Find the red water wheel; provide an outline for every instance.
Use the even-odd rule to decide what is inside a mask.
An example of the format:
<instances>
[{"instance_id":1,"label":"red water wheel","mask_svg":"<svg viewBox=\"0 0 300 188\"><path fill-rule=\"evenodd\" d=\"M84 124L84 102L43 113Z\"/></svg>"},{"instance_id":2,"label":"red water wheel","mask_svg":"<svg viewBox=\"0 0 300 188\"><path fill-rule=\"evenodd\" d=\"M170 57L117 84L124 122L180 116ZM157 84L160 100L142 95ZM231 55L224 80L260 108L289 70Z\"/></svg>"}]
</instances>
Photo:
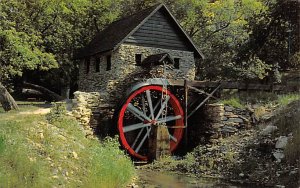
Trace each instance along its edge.
<instances>
[{"instance_id":1,"label":"red water wheel","mask_svg":"<svg viewBox=\"0 0 300 188\"><path fill-rule=\"evenodd\" d=\"M170 91L160 86L151 85L142 87L131 93L122 106L118 116L118 129L121 143L124 148L134 157L141 160L147 160L148 148L149 143L148 142L149 134L153 126L160 126L165 125L168 127L170 142L170 148L171 152L175 150L181 140L183 135L184 117L183 111L179 101L177 99Z\"/></svg>"}]
</instances>

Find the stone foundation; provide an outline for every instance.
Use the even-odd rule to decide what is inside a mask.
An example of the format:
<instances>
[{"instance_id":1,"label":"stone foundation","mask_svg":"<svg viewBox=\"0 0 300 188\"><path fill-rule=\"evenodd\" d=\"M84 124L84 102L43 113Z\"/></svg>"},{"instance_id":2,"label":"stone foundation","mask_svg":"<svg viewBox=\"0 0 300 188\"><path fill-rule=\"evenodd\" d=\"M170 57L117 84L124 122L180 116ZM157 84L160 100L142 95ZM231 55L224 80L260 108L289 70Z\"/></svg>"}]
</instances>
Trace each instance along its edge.
<instances>
[{"instance_id":1,"label":"stone foundation","mask_svg":"<svg viewBox=\"0 0 300 188\"><path fill-rule=\"evenodd\" d=\"M210 138L216 139L214 138L225 137L231 135L238 132L240 128L241 129L245 129L250 128L251 124L251 112L247 110L232 107L227 105L219 104L207 104L204 111L206 118L212 129L212 137Z\"/></svg>"},{"instance_id":2,"label":"stone foundation","mask_svg":"<svg viewBox=\"0 0 300 188\"><path fill-rule=\"evenodd\" d=\"M74 105L72 109L72 114L85 129L86 130L88 135L90 134L94 134L95 132L99 135L104 137L112 133L112 123L111 121L113 117L114 110L111 106L103 105L102 104L101 100L100 93L96 92L82 92L78 91L74 93Z\"/></svg>"}]
</instances>

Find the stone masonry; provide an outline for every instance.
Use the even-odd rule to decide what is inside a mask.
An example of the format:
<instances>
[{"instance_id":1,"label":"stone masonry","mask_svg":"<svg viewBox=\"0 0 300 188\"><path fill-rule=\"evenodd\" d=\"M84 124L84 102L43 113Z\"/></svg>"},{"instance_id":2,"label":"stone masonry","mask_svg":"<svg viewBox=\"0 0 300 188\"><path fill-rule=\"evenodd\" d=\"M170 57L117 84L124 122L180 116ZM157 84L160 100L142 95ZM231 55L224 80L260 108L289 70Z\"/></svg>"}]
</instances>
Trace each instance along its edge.
<instances>
[{"instance_id":1,"label":"stone masonry","mask_svg":"<svg viewBox=\"0 0 300 188\"><path fill-rule=\"evenodd\" d=\"M105 103L114 104L124 96L124 93L129 86L137 82L137 79L141 78L143 79L155 77L161 77L166 76L166 78L177 79L184 79L193 80L195 76L195 61L193 52L164 49L123 44L111 54L111 70L106 71L106 56L100 56L100 72L95 72L95 61L97 57L91 58L89 73L86 73L86 68L83 60L80 64L79 69L79 91L89 92L93 92L95 91L100 93L100 99L101 103ZM164 69L162 65L152 67L151 70L146 70L141 66L137 66L135 60L135 54L142 54L142 62L148 55L167 53L173 58L180 58L180 62L179 69L175 69L173 65L168 65L164 74Z\"/></svg>"},{"instance_id":2,"label":"stone masonry","mask_svg":"<svg viewBox=\"0 0 300 188\"><path fill-rule=\"evenodd\" d=\"M227 105L221 104L207 104L205 107L205 112L204 112L208 121L209 122L212 129L212 138L215 139L213 138L225 137L233 134L237 132L241 129L250 128L252 122L250 121L252 120L251 113L247 110L232 107Z\"/></svg>"}]
</instances>

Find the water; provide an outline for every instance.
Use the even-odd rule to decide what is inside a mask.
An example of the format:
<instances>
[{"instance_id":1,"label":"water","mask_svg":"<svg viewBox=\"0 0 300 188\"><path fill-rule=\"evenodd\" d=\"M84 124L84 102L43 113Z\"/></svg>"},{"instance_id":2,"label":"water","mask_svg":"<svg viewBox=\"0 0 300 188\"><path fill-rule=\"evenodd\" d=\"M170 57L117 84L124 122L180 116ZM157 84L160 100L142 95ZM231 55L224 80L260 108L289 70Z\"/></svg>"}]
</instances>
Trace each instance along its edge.
<instances>
[{"instance_id":1,"label":"water","mask_svg":"<svg viewBox=\"0 0 300 188\"><path fill-rule=\"evenodd\" d=\"M151 188L251 188L255 185L247 185L237 184L226 182L223 180L212 178L202 178L190 177L184 174L178 174L167 172L159 172L155 171L138 169L138 173L140 181L136 184L140 187ZM258 188L258 185L254 187Z\"/></svg>"}]
</instances>

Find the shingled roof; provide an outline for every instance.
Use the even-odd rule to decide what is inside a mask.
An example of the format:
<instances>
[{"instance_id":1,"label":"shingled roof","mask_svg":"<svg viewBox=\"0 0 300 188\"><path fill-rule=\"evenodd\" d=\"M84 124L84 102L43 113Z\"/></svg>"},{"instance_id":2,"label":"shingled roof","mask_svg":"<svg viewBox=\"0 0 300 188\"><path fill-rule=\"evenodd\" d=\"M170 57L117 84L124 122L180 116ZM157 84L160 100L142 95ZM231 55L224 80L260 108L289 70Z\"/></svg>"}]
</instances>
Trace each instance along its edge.
<instances>
[{"instance_id":1,"label":"shingled roof","mask_svg":"<svg viewBox=\"0 0 300 188\"><path fill-rule=\"evenodd\" d=\"M76 59L79 59L91 56L97 54L115 50L144 23L155 13L163 7L167 11L191 44L194 49L195 56L204 58L202 54L197 48L189 37L184 31L173 16L166 7L164 4L159 4L138 12L132 15L119 20L112 23L106 28L97 34L91 42L85 47L78 51L78 52L75 56Z\"/></svg>"}]
</instances>

